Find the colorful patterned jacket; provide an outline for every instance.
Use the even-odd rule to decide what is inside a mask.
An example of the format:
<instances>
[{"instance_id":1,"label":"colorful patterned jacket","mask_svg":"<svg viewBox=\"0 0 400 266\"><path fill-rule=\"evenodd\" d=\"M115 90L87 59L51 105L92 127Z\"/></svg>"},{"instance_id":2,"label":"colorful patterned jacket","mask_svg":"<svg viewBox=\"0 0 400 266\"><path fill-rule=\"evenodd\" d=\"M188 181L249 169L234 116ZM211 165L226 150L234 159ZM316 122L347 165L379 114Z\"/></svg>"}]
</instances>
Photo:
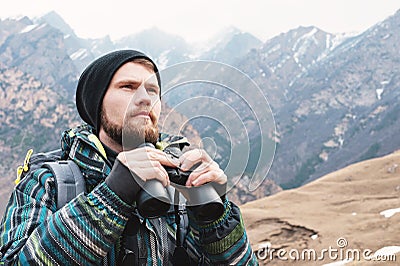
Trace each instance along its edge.
<instances>
[{"instance_id":1,"label":"colorful patterned jacket","mask_svg":"<svg viewBox=\"0 0 400 266\"><path fill-rule=\"evenodd\" d=\"M133 214L140 221L136 236L138 247L136 251L145 265L169 265L175 245L175 216L169 214L157 219L144 219L138 215L136 209L123 201L105 184L104 180L113 167L105 157L105 152L97 138L93 136L90 126L81 126L64 132L62 139L63 158L73 159L81 170L85 180L88 193L82 193L57 211L56 204L56 194L54 178L49 169L41 168L27 174L15 188L11 196L0 226L0 265L118 265L124 248L122 242L125 227ZM200 225L189 215L189 229L183 246L195 264L216 265L253 265L257 263L248 240L239 208L225 199L225 211L222 217L211 224Z\"/></svg>"}]
</instances>

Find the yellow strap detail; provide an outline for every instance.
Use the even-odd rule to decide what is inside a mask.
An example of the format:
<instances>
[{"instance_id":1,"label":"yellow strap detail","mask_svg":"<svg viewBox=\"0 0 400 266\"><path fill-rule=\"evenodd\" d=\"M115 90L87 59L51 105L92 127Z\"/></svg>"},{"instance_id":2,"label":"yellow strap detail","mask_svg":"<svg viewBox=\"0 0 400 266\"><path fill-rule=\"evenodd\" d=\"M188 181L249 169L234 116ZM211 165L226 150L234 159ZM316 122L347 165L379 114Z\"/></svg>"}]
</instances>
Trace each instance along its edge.
<instances>
[{"instance_id":1,"label":"yellow strap detail","mask_svg":"<svg viewBox=\"0 0 400 266\"><path fill-rule=\"evenodd\" d=\"M16 185L20 182L22 173L23 173L23 166L18 166L17 171L17 177L15 181L14 181Z\"/></svg>"},{"instance_id":2,"label":"yellow strap detail","mask_svg":"<svg viewBox=\"0 0 400 266\"><path fill-rule=\"evenodd\" d=\"M18 167L17 170L17 177L15 181L15 184L18 184L20 182L23 172L27 172L29 169L29 163L31 156L33 153L33 149L29 149L24 160L24 164L23 165Z\"/></svg>"},{"instance_id":3,"label":"yellow strap detail","mask_svg":"<svg viewBox=\"0 0 400 266\"><path fill-rule=\"evenodd\" d=\"M100 141L97 137L96 135L92 134L91 133L88 137L89 141L90 141L95 144L95 145L102 155L106 158L107 158L107 156L104 148Z\"/></svg>"},{"instance_id":4,"label":"yellow strap detail","mask_svg":"<svg viewBox=\"0 0 400 266\"><path fill-rule=\"evenodd\" d=\"M180 139L175 141L170 142L162 140L163 141L158 141L156 144L156 148L163 151L166 147L171 145L178 144L188 145L189 146L190 144L185 136Z\"/></svg>"},{"instance_id":5,"label":"yellow strap detail","mask_svg":"<svg viewBox=\"0 0 400 266\"><path fill-rule=\"evenodd\" d=\"M72 129L71 132L70 130L68 134L70 138L73 138L75 135L74 131Z\"/></svg>"},{"instance_id":6,"label":"yellow strap detail","mask_svg":"<svg viewBox=\"0 0 400 266\"><path fill-rule=\"evenodd\" d=\"M156 148L163 151L169 144L169 143L162 141L160 141L156 143Z\"/></svg>"}]
</instances>

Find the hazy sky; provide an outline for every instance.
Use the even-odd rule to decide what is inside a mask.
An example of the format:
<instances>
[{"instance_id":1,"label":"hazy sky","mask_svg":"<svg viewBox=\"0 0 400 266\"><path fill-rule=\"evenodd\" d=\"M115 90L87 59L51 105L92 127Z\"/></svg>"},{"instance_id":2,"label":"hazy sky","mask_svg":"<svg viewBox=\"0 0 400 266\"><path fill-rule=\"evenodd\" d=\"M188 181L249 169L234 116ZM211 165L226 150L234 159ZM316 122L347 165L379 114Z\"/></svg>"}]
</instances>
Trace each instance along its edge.
<instances>
[{"instance_id":1,"label":"hazy sky","mask_svg":"<svg viewBox=\"0 0 400 266\"><path fill-rule=\"evenodd\" d=\"M167 32L179 35L190 41L204 40L225 27L233 25L242 30L250 32L264 41L278 34L300 26L307 26L314 25L330 33L349 32L360 32L394 14L400 7L400 0L302 0L211 0L191 1L174 0L154 1L114 0L110 1L74 0L11 0L1 6L0 13L1 19L23 15L30 17L42 15L52 10L56 11L75 31L78 36L95 38L110 35L112 39L119 38L155 26Z\"/></svg>"}]
</instances>

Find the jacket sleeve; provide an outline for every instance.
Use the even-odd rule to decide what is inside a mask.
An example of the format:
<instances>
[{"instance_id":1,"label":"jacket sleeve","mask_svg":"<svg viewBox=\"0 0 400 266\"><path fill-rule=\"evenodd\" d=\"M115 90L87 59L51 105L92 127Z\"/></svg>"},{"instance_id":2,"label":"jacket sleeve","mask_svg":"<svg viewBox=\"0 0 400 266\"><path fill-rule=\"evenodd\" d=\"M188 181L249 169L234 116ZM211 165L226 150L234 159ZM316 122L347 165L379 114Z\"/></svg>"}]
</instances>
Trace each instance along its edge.
<instances>
[{"instance_id":1,"label":"jacket sleeve","mask_svg":"<svg viewBox=\"0 0 400 266\"><path fill-rule=\"evenodd\" d=\"M256 257L253 253L247 236L240 210L235 204L225 199L224 205L225 209L224 214L217 220L210 224L202 225L197 222L192 212L188 211L191 231L187 240L189 246L193 246L195 247L198 256L203 256L203 258L207 264L218 265L258 265ZM193 241L193 245L189 243Z\"/></svg>"},{"instance_id":2,"label":"jacket sleeve","mask_svg":"<svg viewBox=\"0 0 400 266\"><path fill-rule=\"evenodd\" d=\"M51 265L55 264L64 265L80 265L99 264L112 248L122 233L128 219L128 215L131 211L131 207L125 203L110 190L104 182L100 184L88 194L81 194L59 210L56 209L54 178L48 169L39 169L24 178L15 188L11 196L0 226L0 264L13 265Z\"/></svg>"}]
</instances>

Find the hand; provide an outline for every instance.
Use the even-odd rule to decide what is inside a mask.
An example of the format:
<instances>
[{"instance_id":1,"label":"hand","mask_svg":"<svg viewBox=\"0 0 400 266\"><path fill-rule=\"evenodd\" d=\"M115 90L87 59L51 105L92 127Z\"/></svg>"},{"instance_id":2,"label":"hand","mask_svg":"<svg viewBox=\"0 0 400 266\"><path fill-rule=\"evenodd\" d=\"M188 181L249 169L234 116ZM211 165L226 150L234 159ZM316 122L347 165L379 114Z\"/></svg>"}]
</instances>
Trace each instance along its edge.
<instances>
[{"instance_id":1,"label":"hand","mask_svg":"<svg viewBox=\"0 0 400 266\"><path fill-rule=\"evenodd\" d=\"M170 181L167 173L163 166L163 165L173 167L175 168L179 166L180 162L178 159L172 158L163 152L154 148L148 147L143 147L132 150L123 152L118 154L117 159L128 168L132 171L141 179L146 182L148 180L152 179L156 179L160 181L164 186L170 185Z\"/></svg>"},{"instance_id":2,"label":"hand","mask_svg":"<svg viewBox=\"0 0 400 266\"><path fill-rule=\"evenodd\" d=\"M216 162L212 160L205 150L199 149L196 149L185 152L179 159L181 164L180 167L181 170L186 171L190 170L190 168L199 163L201 164L190 174L188 179L185 185L189 187L192 186L200 186L206 183L210 182L214 182L222 185L227 182L227 177Z\"/></svg>"}]
</instances>

